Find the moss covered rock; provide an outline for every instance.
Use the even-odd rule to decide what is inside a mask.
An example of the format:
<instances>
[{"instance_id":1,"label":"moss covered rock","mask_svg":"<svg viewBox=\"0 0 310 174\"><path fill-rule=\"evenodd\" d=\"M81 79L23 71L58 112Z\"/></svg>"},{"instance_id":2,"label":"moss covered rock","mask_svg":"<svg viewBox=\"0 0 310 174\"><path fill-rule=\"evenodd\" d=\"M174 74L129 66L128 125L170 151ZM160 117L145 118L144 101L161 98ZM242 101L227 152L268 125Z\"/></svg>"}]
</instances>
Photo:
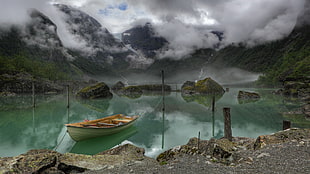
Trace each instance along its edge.
<instances>
[{"instance_id":1,"label":"moss covered rock","mask_svg":"<svg viewBox=\"0 0 310 174\"><path fill-rule=\"evenodd\" d=\"M222 86L217 83L217 82L210 78L207 78L203 80L198 80L200 81L196 82L195 86L195 90L200 93L208 94L215 93L220 93L220 94L225 92L225 91Z\"/></svg>"},{"instance_id":2,"label":"moss covered rock","mask_svg":"<svg viewBox=\"0 0 310 174\"><path fill-rule=\"evenodd\" d=\"M205 78L204 80L200 80L195 83L195 82L188 81L183 84L181 89L183 94L223 94L225 91L222 86L212 79L210 78Z\"/></svg>"},{"instance_id":3,"label":"moss covered rock","mask_svg":"<svg viewBox=\"0 0 310 174\"><path fill-rule=\"evenodd\" d=\"M256 150L264 147L269 144L276 144L286 142L293 140L300 140L305 139L310 137L310 129L304 129L290 128L292 129L287 129L283 131L278 132L270 135L262 135L257 138L254 145L254 149Z\"/></svg>"},{"instance_id":4,"label":"moss covered rock","mask_svg":"<svg viewBox=\"0 0 310 174\"><path fill-rule=\"evenodd\" d=\"M144 92L137 86L127 86L129 87L125 87L121 89L121 92L126 95L131 94L141 94Z\"/></svg>"},{"instance_id":5,"label":"moss covered rock","mask_svg":"<svg viewBox=\"0 0 310 174\"><path fill-rule=\"evenodd\" d=\"M110 91L109 87L103 82L102 82L95 85L86 87L82 89L77 93L77 97L79 98L86 99L105 98L111 98L113 95Z\"/></svg>"},{"instance_id":6,"label":"moss covered rock","mask_svg":"<svg viewBox=\"0 0 310 174\"><path fill-rule=\"evenodd\" d=\"M245 91L239 91L238 94L238 96L237 96L239 104L242 104L254 102L258 101L260 99L260 95L258 93Z\"/></svg>"},{"instance_id":7,"label":"moss covered rock","mask_svg":"<svg viewBox=\"0 0 310 174\"><path fill-rule=\"evenodd\" d=\"M186 81L182 86L181 88L181 92L184 94L194 94L195 92L195 82L190 81Z\"/></svg>"},{"instance_id":8,"label":"moss covered rock","mask_svg":"<svg viewBox=\"0 0 310 174\"><path fill-rule=\"evenodd\" d=\"M95 155L86 155L69 153L61 154L55 151L49 150L32 150L24 154L14 157L10 157L0 158L0 173L8 173L6 174L15 173L55 173L59 174L68 173L82 173L88 170L100 170L108 168L114 168L115 166L119 166L131 164L135 163L136 161L156 164L155 160L144 156L144 149L128 144L126 144Z\"/></svg>"}]
</instances>

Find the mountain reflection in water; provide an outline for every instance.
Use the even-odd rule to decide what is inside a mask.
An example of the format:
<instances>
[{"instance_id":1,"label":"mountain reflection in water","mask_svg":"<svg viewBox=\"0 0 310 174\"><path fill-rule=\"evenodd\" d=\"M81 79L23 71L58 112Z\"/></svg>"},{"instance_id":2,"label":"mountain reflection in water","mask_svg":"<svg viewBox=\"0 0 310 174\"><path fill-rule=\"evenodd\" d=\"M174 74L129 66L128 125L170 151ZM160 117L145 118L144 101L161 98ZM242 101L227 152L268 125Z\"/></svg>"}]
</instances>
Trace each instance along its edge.
<instances>
[{"instance_id":1,"label":"mountain reflection in water","mask_svg":"<svg viewBox=\"0 0 310 174\"><path fill-rule=\"evenodd\" d=\"M158 95L143 95L137 98L131 98L115 95L109 100L76 101L74 98L70 99L70 109L67 108L66 99L66 95L44 97L38 95L37 106L34 110L31 106L31 101L28 96L22 97L0 98L1 105L0 116L0 156L2 157L18 155L32 149L56 149L60 152L69 152L89 154L94 154L113 147L125 141L133 144L137 146L145 148L147 156L154 157L163 151L178 145L186 144L189 138L198 136L199 131L201 134L201 139L219 138L223 136L223 107L230 107L232 119L232 131L234 136L256 137L263 134L269 134L273 132L281 130L283 117L281 112L288 111L288 105L284 102L281 96L272 95L270 90L266 90L250 89L260 93L262 98L259 101L240 104L237 99L237 93L239 89L232 89L222 96L216 96L215 112L211 113L212 96L182 96L181 93L172 92L166 95L165 100L165 113L163 119L162 108L162 96ZM118 113L130 115L135 115L137 114L141 116L132 128L123 131L117 134L76 143L67 134L64 125L65 123L79 122L85 119L91 120ZM297 103L293 105L290 103L289 108L299 107Z\"/></svg>"}]
</instances>

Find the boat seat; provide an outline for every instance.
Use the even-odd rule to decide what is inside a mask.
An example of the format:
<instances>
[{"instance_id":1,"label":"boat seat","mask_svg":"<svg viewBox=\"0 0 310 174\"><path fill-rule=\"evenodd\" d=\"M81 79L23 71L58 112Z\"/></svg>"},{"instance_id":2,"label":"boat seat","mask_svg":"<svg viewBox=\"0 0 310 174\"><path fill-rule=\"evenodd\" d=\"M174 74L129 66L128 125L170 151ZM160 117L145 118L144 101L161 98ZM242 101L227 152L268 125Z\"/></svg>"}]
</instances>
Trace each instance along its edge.
<instances>
[{"instance_id":1,"label":"boat seat","mask_svg":"<svg viewBox=\"0 0 310 174\"><path fill-rule=\"evenodd\" d=\"M113 121L121 122L126 123L131 121L133 120L125 119L113 119Z\"/></svg>"},{"instance_id":2,"label":"boat seat","mask_svg":"<svg viewBox=\"0 0 310 174\"><path fill-rule=\"evenodd\" d=\"M98 122L97 125L101 125L112 126L116 126L116 124L104 123Z\"/></svg>"}]
</instances>

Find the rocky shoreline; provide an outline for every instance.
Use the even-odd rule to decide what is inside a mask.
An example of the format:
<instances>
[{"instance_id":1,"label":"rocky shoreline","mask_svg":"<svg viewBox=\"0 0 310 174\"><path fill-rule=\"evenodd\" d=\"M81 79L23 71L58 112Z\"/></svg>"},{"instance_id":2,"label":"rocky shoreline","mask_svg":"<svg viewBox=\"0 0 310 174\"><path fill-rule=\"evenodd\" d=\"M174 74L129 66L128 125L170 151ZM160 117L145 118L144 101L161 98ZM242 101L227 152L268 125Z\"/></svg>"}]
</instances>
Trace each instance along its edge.
<instances>
[{"instance_id":1,"label":"rocky shoreline","mask_svg":"<svg viewBox=\"0 0 310 174\"><path fill-rule=\"evenodd\" d=\"M91 174L102 173L207 173L205 172L217 173L310 173L310 129L299 129L294 128L268 135L264 135L260 136L256 139L248 138L234 137L232 143L226 139L199 140L198 138L191 138L186 145L178 146L162 153L155 159L144 156L144 149L128 144L111 149L95 155L84 155L68 153L63 154L50 150L33 150L15 157L10 157L0 158L0 173L6 174L15 173L87 173Z\"/></svg>"}]
</instances>

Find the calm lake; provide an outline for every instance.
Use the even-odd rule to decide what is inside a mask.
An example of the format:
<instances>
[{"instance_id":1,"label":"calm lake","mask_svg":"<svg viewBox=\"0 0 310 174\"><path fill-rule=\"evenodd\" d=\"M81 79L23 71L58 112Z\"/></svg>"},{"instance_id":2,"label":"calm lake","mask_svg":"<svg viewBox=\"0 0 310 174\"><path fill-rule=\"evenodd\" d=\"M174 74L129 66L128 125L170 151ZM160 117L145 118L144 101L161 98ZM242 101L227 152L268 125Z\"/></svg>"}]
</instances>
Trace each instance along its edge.
<instances>
[{"instance_id":1,"label":"calm lake","mask_svg":"<svg viewBox=\"0 0 310 174\"><path fill-rule=\"evenodd\" d=\"M281 113L295 109L301 105L299 103L285 100L283 97L271 94L272 90L264 89L246 89L244 90L257 92L261 95L261 99L257 101L238 101L237 96L239 89L232 88L222 96L216 96L216 106L214 115L211 110L212 96L206 96L186 97L176 92L171 92L165 96L165 111L164 116L162 110L162 96L159 94L153 94L131 97L121 97L114 94L113 98L109 100L78 101L71 97L70 102L70 108L67 110L67 102L66 95L48 96L37 96L36 99L37 104L35 109L32 108L32 96L20 96L0 98L0 157L15 156L26 152L31 149L53 149L62 153L69 152L87 154L94 154L113 147L122 143L131 143L140 147L145 148L147 156L154 157L163 151L178 145L186 144L191 137L197 137L199 132L202 139L219 138L223 136L223 107L231 107L232 127L233 136L256 137L263 134L269 134L281 130L284 118ZM85 119L95 119L110 115L117 113L123 113L129 115L135 115L137 114L141 116L134 126L122 132L113 135L82 141L77 143L70 138L66 131L64 124L83 121Z\"/></svg>"}]
</instances>

